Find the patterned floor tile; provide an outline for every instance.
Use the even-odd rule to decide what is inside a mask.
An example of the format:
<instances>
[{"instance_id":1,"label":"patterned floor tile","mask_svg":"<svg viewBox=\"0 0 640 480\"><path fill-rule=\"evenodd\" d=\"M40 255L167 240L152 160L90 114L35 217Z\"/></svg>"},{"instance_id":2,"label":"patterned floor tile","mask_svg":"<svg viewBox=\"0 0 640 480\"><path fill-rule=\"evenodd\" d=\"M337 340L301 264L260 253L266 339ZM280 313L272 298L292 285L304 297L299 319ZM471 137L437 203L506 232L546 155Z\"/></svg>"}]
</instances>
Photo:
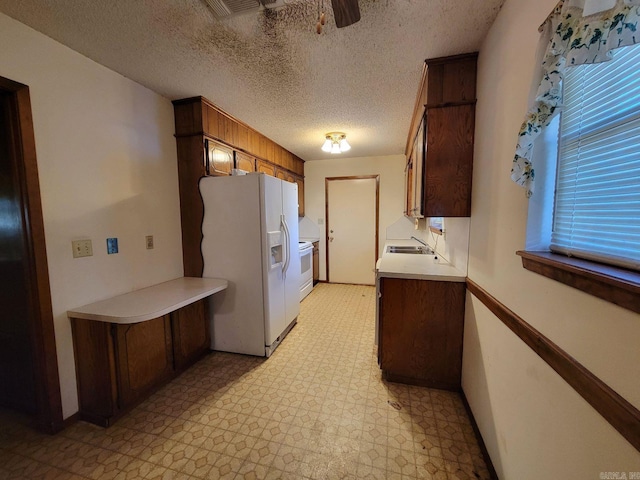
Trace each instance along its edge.
<instances>
[{"instance_id":1,"label":"patterned floor tile","mask_svg":"<svg viewBox=\"0 0 640 480\"><path fill-rule=\"evenodd\" d=\"M305 479L419 479L454 480L490 478L462 401L456 393L385 382L381 378L373 343L375 328L375 292L374 287L320 284L303 302L297 324L269 359L214 352L157 392L107 430L80 421L53 437L34 432L27 417L0 410L0 478L33 479L234 479L238 480Z\"/></svg>"}]
</instances>

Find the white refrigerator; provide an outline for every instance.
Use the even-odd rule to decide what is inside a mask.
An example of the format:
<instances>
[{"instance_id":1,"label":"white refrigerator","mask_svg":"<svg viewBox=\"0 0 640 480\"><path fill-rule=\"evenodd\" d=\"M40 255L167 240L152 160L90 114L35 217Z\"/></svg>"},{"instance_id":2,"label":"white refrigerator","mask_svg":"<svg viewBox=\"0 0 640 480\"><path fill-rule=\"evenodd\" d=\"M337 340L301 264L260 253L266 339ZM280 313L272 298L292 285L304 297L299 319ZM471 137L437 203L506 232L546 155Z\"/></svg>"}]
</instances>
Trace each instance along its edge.
<instances>
[{"instance_id":1,"label":"white refrigerator","mask_svg":"<svg viewBox=\"0 0 640 480\"><path fill-rule=\"evenodd\" d=\"M298 206L297 185L260 173L252 173L247 175L201 178L199 185L204 207L202 251L204 266L203 276L228 280L230 286L223 292L210 298L209 310L211 333L211 348L215 350L269 357L295 323L299 312L301 270L298 246Z\"/></svg>"}]
</instances>

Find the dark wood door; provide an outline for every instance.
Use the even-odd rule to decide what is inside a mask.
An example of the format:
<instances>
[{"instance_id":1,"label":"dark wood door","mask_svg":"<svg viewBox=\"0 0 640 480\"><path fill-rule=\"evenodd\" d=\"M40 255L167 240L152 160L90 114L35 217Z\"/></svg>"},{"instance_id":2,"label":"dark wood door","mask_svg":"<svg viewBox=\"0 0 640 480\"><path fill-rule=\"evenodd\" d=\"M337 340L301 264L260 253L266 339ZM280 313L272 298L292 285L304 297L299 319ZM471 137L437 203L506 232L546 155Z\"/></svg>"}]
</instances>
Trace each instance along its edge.
<instances>
[{"instance_id":1,"label":"dark wood door","mask_svg":"<svg viewBox=\"0 0 640 480\"><path fill-rule=\"evenodd\" d=\"M38 429L54 434L63 428L60 388L44 229L29 90L28 86L0 77L0 130L2 137L0 151L0 220L2 227L0 253L0 275L11 280L11 288L18 289L17 285L21 280L20 295L27 299L26 317L21 315L26 311L21 306L10 315L3 295L2 302L5 312L0 329L5 334L0 346L0 368L12 375L19 372L9 372L17 365L17 370L30 375L17 388L35 388L35 418ZM18 361L9 351L19 345L21 355L31 354L31 366ZM17 334L22 340L25 330L28 338L24 348L14 335L15 340L7 340L6 334ZM11 392L13 387L2 378L0 382L0 390L10 395L18 392ZM33 402L26 400L18 406L24 410L33 411ZM22 325L18 327L7 325L20 316ZM19 302L18 298L11 297L10 290L5 289L4 281L1 289L4 294ZM22 242L21 246L17 239L20 235ZM34 396L28 393L24 398ZM15 211L19 206L20 214Z\"/></svg>"},{"instance_id":2,"label":"dark wood door","mask_svg":"<svg viewBox=\"0 0 640 480\"><path fill-rule=\"evenodd\" d=\"M28 413L36 413L36 396L33 354L29 331L31 310L29 292L30 288L27 244L28 240L23 215L24 208L19 177L19 167L13 144L15 132L12 123L12 108L11 95L0 91L0 222L2 226L0 230L0 303L3 311L0 319L0 405L12 408Z\"/></svg>"}]
</instances>

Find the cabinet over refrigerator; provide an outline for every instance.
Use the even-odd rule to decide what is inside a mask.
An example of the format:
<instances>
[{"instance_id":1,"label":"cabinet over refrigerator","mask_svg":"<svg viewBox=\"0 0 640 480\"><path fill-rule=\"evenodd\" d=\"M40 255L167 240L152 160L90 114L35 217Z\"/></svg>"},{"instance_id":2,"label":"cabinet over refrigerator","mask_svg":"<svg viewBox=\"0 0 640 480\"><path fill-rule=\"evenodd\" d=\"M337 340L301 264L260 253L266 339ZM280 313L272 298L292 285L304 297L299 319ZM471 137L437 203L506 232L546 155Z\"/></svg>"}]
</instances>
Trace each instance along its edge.
<instances>
[{"instance_id":1,"label":"cabinet over refrigerator","mask_svg":"<svg viewBox=\"0 0 640 480\"><path fill-rule=\"evenodd\" d=\"M298 224L297 185L260 173L252 173L247 175L201 178L199 185L204 207L202 251L204 263L203 277L226 278L229 288L210 304L211 348L215 350L269 357L295 323L299 312L301 270L298 249Z\"/></svg>"}]
</instances>

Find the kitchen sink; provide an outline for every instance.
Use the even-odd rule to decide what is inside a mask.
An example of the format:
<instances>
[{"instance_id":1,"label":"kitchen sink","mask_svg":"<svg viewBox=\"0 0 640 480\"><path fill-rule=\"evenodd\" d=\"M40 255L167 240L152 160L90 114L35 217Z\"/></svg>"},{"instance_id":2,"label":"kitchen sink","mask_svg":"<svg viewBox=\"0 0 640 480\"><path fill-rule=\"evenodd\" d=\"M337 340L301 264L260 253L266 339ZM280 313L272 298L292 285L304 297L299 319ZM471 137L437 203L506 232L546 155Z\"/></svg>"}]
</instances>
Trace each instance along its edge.
<instances>
[{"instance_id":1,"label":"kitchen sink","mask_svg":"<svg viewBox=\"0 0 640 480\"><path fill-rule=\"evenodd\" d=\"M424 246L387 246L387 253L415 254L432 255L435 253L431 248Z\"/></svg>"}]
</instances>

